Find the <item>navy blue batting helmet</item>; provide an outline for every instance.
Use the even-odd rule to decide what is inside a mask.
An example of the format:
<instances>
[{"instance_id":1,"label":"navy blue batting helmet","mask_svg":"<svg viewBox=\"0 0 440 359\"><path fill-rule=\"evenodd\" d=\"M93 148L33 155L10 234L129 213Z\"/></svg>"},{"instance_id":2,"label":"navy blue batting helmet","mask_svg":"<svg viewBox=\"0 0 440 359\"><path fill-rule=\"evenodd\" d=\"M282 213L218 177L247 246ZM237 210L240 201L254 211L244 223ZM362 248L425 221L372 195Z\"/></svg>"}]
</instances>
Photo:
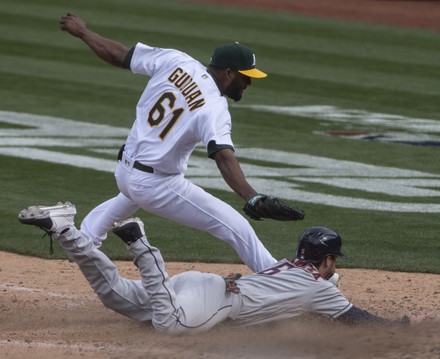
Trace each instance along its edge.
<instances>
[{"instance_id":1,"label":"navy blue batting helmet","mask_svg":"<svg viewBox=\"0 0 440 359\"><path fill-rule=\"evenodd\" d=\"M329 256L335 256L345 258L347 257L341 252L342 240L338 233L326 227L312 227L304 232L300 238L297 245L296 257L312 263L318 263L326 257Z\"/></svg>"}]
</instances>

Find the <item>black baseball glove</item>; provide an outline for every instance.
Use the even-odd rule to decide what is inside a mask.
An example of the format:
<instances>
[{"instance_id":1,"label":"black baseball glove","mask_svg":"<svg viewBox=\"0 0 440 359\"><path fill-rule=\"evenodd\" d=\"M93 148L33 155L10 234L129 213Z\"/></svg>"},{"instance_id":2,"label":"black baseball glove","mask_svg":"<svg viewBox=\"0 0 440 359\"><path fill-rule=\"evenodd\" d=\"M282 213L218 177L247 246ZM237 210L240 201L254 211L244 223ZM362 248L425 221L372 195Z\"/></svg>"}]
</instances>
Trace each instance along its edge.
<instances>
[{"instance_id":1,"label":"black baseball glove","mask_svg":"<svg viewBox=\"0 0 440 359\"><path fill-rule=\"evenodd\" d=\"M243 208L243 211L251 218L255 220L261 220L262 218L266 218L283 221L298 220L303 219L305 215L303 211L299 209L293 208L276 198L262 194L257 194L248 201Z\"/></svg>"}]
</instances>

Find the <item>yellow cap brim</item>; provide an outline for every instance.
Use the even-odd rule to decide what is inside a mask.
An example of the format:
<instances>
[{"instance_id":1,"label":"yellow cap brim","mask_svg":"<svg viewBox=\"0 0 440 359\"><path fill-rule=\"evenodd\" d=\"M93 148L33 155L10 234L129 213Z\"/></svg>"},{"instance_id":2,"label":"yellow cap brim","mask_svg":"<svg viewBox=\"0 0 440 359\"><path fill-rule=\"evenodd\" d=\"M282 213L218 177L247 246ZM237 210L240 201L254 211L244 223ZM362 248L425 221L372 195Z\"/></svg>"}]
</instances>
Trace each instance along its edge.
<instances>
[{"instance_id":1,"label":"yellow cap brim","mask_svg":"<svg viewBox=\"0 0 440 359\"><path fill-rule=\"evenodd\" d=\"M254 69L246 70L239 70L237 71L244 75L253 78L263 78L267 77L267 74L255 68Z\"/></svg>"}]
</instances>

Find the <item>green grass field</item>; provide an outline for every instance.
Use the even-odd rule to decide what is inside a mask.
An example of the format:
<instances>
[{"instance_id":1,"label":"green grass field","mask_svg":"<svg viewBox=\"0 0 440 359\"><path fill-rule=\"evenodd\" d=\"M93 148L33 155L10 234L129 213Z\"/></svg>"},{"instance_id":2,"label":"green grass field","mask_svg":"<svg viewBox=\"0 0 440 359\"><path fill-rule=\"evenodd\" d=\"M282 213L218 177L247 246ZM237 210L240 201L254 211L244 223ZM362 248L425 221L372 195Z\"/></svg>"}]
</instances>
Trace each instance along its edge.
<instances>
[{"instance_id":1,"label":"green grass field","mask_svg":"<svg viewBox=\"0 0 440 359\"><path fill-rule=\"evenodd\" d=\"M64 155L107 161L112 161L134 119L134 108L147 79L101 63L82 42L59 30L58 18L69 10L84 18L91 29L130 46L139 41L155 46L181 49L207 65L214 46L223 43L239 41L253 48L257 54L258 67L270 74L266 80L255 80L238 106L231 104L233 120L233 139L249 181L260 191L268 191L296 204L306 210L306 220L295 223L265 221L252 223L258 235L277 258L293 256L297 239L304 229L316 225L327 225L341 233L349 260L339 262L339 266L439 273L440 153L440 33L252 10L232 9L219 6L193 5L184 2L143 0L74 1L74 6L65 0L20 1L4 0L0 9L0 101L1 173L2 199L0 203L1 250L51 258L66 258L58 244L53 255L49 254L48 238L41 238L43 231L18 224L17 213L31 204L49 204L70 199L78 208L77 224L96 205L118 193L112 172L58 161ZM141 212L151 242L161 248L166 260L218 262L238 262L238 257L226 244L205 234ZM74 121L80 132L74 133L54 121L47 132L25 132L39 127L35 115L50 116ZM124 246L111 234L102 249L114 259L128 259ZM206 187L208 191L228 202L240 211L243 203L236 195L219 187ZM354 140L343 136L328 136L332 132L381 134L383 141ZM308 162L297 162L304 155L311 156L314 173L307 175ZM54 155L50 162L34 156L35 149ZM282 151L292 163L267 154L270 150ZM196 151L194 159L212 166L202 151ZM261 149L264 158L256 158L248 148ZM20 121L5 120L12 113L20 113ZM89 123L97 125L97 134L83 127ZM114 134L105 132L103 125L119 128ZM407 144L408 140L427 146ZM253 105L272 106L257 109Z\"/></svg>"}]
</instances>

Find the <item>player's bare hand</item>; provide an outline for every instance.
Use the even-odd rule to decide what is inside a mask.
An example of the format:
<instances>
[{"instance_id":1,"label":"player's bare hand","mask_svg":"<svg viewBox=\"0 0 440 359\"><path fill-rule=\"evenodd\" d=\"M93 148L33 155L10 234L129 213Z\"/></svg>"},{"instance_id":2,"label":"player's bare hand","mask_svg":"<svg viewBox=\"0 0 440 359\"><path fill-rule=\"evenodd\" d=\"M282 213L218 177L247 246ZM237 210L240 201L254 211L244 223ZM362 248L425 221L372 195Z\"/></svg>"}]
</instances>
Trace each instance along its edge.
<instances>
[{"instance_id":1,"label":"player's bare hand","mask_svg":"<svg viewBox=\"0 0 440 359\"><path fill-rule=\"evenodd\" d=\"M87 29L84 21L75 15L75 14L68 12L68 13L60 18L59 22L61 30L69 32L72 35L76 37L81 37L85 30Z\"/></svg>"}]
</instances>

